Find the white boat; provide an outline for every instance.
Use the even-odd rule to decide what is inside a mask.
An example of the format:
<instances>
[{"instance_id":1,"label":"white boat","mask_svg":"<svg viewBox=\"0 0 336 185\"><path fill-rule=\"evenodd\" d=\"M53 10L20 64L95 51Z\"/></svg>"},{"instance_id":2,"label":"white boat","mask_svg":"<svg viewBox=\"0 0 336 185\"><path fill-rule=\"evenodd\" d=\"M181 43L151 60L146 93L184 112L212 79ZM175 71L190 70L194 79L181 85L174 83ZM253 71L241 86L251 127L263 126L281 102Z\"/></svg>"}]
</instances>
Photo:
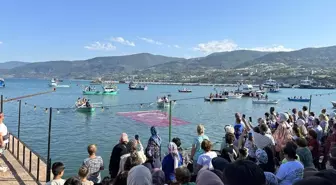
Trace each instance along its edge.
<instances>
[{"instance_id":1,"label":"white boat","mask_svg":"<svg viewBox=\"0 0 336 185\"><path fill-rule=\"evenodd\" d=\"M238 99L242 98L243 94L237 94L229 93L227 96L228 99Z\"/></svg>"},{"instance_id":2,"label":"white boat","mask_svg":"<svg viewBox=\"0 0 336 185\"><path fill-rule=\"evenodd\" d=\"M268 88L273 88L278 86L278 83L274 80L270 78L267 80L266 81L263 85L263 87Z\"/></svg>"},{"instance_id":3,"label":"white boat","mask_svg":"<svg viewBox=\"0 0 336 185\"><path fill-rule=\"evenodd\" d=\"M270 100L266 99L268 100L264 99L260 99L258 100L257 98L256 100L252 100L252 103L255 104L276 104L280 101L278 100Z\"/></svg>"},{"instance_id":4,"label":"white boat","mask_svg":"<svg viewBox=\"0 0 336 185\"><path fill-rule=\"evenodd\" d=\"M235 92L235 93L244 94L248 95L249 94L253 92L253 86L249 84L240 84Z\"/></svg>"},{"instance_id":5,"label":"white boat","mask_svg":"<svg viewBox=\"0 0 336 185\"><path fill-rule=\"evenodd\" d=\"M336 101L331 101L332 104L335 109L336 107Z\"/></svg>"},{"instance_id":6,"label":"white boat","mask_svg":"<svg viewBox=\"0 0 336 185\"><path fill-rule=\"evenodd\" d=\"M57 85L57 82L55 78L52 78L49 84L49 87L57 87L58 83Z\"/></svg>"}]
</instances>

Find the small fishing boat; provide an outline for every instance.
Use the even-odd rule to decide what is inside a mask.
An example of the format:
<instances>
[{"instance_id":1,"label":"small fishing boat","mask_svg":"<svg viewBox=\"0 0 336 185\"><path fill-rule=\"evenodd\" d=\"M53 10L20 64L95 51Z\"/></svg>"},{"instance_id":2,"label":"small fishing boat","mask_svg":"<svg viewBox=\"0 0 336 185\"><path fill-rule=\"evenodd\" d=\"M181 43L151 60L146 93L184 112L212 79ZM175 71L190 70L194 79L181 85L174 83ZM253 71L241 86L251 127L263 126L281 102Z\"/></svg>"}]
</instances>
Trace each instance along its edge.
<instances>
[{"instance_id":1,"label":"small fishing boat","mask_svg":"<svg viewBox=\"0 0 336 185\"><path fill-rule=\"evenodd\" d=\"M289 102L290 101L297 102L310 102L310 99L304 98L292 98L288 97Z\"/></svg>"},{"instance_id":2,"label":"small fishing boat","mask_svg":"<svg viewBox=\"0 0 336 185\"><path fill-rule=\"evenodd\" d=\"M335 109L336 107L336 101L331 101L332 104Z\"/></svg>"},{"instance_id":3,"label":"small fishing boat","mask_svg":"<svg viewBox=\"0 0 336 185\"><path fill-rule=\"evenodd\" d=\"M80 112L86 113L95 112L95 107L90 107L82 106L78 106L80 107L76 107L76 109L79 113Z\"/></svg>"},{"instance_id":4,"label":"small fishing boat","mask_svg":"<svg viewBox=\"0 0 336 185\"><path fill-rule=\"evenodd\" d=\"M89 100L86 100L85 97L83 101L80 100L82 99L78 99L76 103L75 104L76 109L79 113L80 112L86 113L93 112L95 111L95 107L93 107L89 102Z\"/></svg>"},{"instance_id":5,"label":"small fishing boat","mask_svg":"<svg viewBox=\"0 0 336 185\"><path fill-rule=\"evenodd\" d=\"M204 101L215 102L223 102L229 99L226 97L216 97L218 98L214 97L209 98L211 97L204 97Z\"/></svg>"},{"instance_id":6,"label":"small fishing boat","mask_svg":"<svg viewBox=\"0 0 336 185\"><path fill-rule=\"evenodd\" d=\"M5 87L5 80L2 78L0 78L0 87Z\"/></svg>"},{"instance_id":7,"label":"small fishing boat","mask_svg":"<svg viewBox=\"0 0 336 185\"><path fill-rule=\"evenodd\" d=\"M183 88L185 89L180 90L182 89L179 89L178 92L183 93L191 93L192 91L193 90L189 89Z\"/></svg>"},{"instance_id":8,"label":"small fishing boat","mask_svg":"<svg viewBox=\"0 0 336 185\"><path fill-rule=\"evenodd\" d=\"M58 84L59 81L55 78L52 78L49 84L49 87L66 88L69 88L70 86L71 85L66 85Z\"/></svg>"},{"instance_id":9,"label":"small fishing boat","mask_svg":"<svg viewBox=\"0 0 336 185\"><path fill-rule=\"evenodd\" d=\"M278 100L272 100L264 99L260 99L258 100L257 98L256 100L252 100L252 103L255 104L277 104L278 102Z\"/></svg>"},{"instance_id":10,"label":"small fishing boat","mask_svg":"<svg viewBox=\"0 0 336 185\"><path fill-rule=\"evenodd\" d=\"M278 88L270 88L268 92L271 93L276 93L280 92L280 89Z\"/></svg>"},{"instance_id":11,"label":"small fishing boat","mask_svg":"<svg viewBox=\"0 0 336 185\"><path fill-rule=\"evenodd\" d=\"M129 84L129 90L147 90L148 89L147 85L141 86L142 85L138 86L139 85L132 82L130 83Z\"/></svg>"},{"instance_id":12,"label":"small fishing boat","mask_svg":"<svg viewBox=\"0 0 336 185\"><path fill-rule=\"evenodd\" d=\"M94 89L96 88L89 87L91 86L85 88L83 91L83 94L86 95L116 95L118 92L117 86L109 84L108 84L104 86L103 86L101 91L97 90Z\"/></svg>"},{"instance_id":13,"label":"small fishing boat","mask_svg":"<svg viewBox=\"0 0 336 185\"><path fill-rule=\"evenodd\" d=\"M170 105L168 97L164 96L160 98L157 98L157 107L160 108L166 108L170 107Z\"/></svg>"}]
</instances>

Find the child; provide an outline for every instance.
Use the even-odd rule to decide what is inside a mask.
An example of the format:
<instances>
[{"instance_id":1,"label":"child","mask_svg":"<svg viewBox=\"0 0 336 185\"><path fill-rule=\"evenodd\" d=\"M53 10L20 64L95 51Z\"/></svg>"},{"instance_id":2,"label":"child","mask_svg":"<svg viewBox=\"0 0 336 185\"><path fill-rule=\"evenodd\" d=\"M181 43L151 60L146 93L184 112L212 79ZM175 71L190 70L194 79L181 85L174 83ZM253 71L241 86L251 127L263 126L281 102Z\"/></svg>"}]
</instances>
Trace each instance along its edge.
<instances>
[{"instance_id":1,"label":"child","mask_svg":"<svg viewBox=\"0 0 336 185\"><path fill-rule=\"evenodd\" d=\"M87 167L85 166L81 166L83 167L80 167L78 174L79 177L82 183L82 185L93 185L95 184L91 181L87 180L87 178L89 171Z\"/></svg>"},{"instance_id":2,"label":"child","mask_svg":"<svg viewBox=\"0 0 336 185\"><path fill-rule=\"evenodd\" d=\"M54 164L53 162L52 168L52 172L54 176L53 180L50 180L52 181L46 183L46 185L64 185L65 181L62 177L64 174L64 170L65 168L63 163L59 162L55 162Z\"/></svg>"}]
</instances>

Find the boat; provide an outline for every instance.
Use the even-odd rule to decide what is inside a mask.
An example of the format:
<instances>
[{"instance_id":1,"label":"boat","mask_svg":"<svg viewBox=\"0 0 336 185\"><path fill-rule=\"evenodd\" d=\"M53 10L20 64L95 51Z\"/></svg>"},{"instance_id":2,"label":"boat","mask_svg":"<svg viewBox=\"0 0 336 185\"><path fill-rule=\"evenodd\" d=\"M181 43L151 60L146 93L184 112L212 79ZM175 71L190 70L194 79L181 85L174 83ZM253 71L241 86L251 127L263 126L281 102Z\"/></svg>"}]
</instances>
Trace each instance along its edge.
<instances>
[{"instance_id":1,"label":"boat","mask_svg":"<svg viewBox=\"0 0 336 185\"><path fill-rule=\"evenodd\" d=\"M253 93L253 86L248 84L239 84L237 90L234 92L240 94L249 95Z\"/></svg>"},{"instance_id":2,"label":"boat","mask_svg":"<svg viewBox=\"0 0 336 185\"><path fill-rule=\"evenodd\" d=\"M273 88L278 86L278 83L274 80L270 78L267 80L266 81L263 85L263 87L268 88Z\"/></svg>"},{"instance_id":3,"label":"boat","mask_svg":"<svg viewBox=\"0 0 336 185\"><path fill-rule=\"evenodd\" d=\"M252 103L255 104L277 104L278 102L278 100L274 100L262 99L255 99L257 100L252 100Z\"/></svg>"},{"instance_id":4,"label":"boat","mask_svg":"<svg viewBox=\"0 0 336 185\"><path fill-rule=\"evenodd\" d=\"M289 102L290 101L299 102L310 102L310 99L304 98L292 98L288 97Z\"/></svg>"},{"instance_id":5,"label":"boat","mask_svg":"<svg viewBox=\"0 0 336 185\"><path fill-rule=\"evenodd\" d=\"M95 107L90 107L82 106L78 106L80 107L76 107L76 110L79 112L83 112L87 113L91 112L95 112Z\"/></svg>"},{"instance_id":6,"label":"boat","mask_svg":"<svg viewBox=\"0 0 336 185\"><path fill-rule=\"evenodd\" d=\"M0 87L5 87L5 80L2 78L0 78Z\"/></svg>"},{"instance_id":7,"label":"boat","mask_svg":"<svg viewBox=\"0 0 336 185\"><path fill-rule=\"evenodd\" d=\"M49 84L49 87L57 87L58 83L57 85L57 82L55 78L52 78Z\"/></svg>"},{"instance_id":8,"label":"boat","mask_svg":"<svg viewBox=\"0 0 336 185\"><path fill-rule=\"evenodd\" d=\"M280 92L280 90L277 86L276 88L270 88L268 92L271 93L276 93Z\"/></svg>"},{"instance_id":9,"label":"boat","mask_svg":"<svg viewBox=\"0 0 336 185\"><path fill-rule=\"evenodd\" d=\"M309 80L308 77L304 80L301 80L298 88L305 89L335 89L335 86L331 85L323 86L325 85L315 85L317 84L312 81L314 80Z\"/></svg>"},{"instance_id":10,"label":"boat","mask_svg":"<svg viewBox=\"0 0 336 185\"><path fill-rule=\"evenodd\" d=\"M336 101L331 101L332 104L335 109L336 107Z\"/></svg>"},{"instance_id":11,"label":"boat","mask_svg":"<svg viewBox=\"0 0 336 185\"><path fill-rule=\"evenodd\" d=\"M178 92L183 93L191 93L193 91L191 89L187 89L185 88L181 90L179 88Z\"/></svg>"},{"instance_id":12,"label":"boat","mask_svg":"<svg viewBox=\"0 0 336 185\"><path fill-rule=\"evenodd\" d=\"M293 88L293 85L284 83L280 83L279 87L282 88Z\"/></svg>"},{"instance_id":13,"label":"boat","mask_svg":"<svg viewBox=\"0 0 336 185\"><path fill-rule=\"evenodd\" d=\"M129 84L129 90L147 90L148 89L147 85L141 86L142 85L138 86L139 85L132 82L130 83Z\"/></svg>"},{"instance_id":14,"label":"boat","mask_svg":"<svg viewBox=\"0 0 336 185\"><path fill-rule=\"evenodd\" d=\"M227 100L228 100L228 98L223 96L224 97L216 97L218 98L214 97L204 97L204 101L215 102L223 102Z\"/></svg>"},{"instance_id":15,"label":"boat","mask_svg":"<svg viewBox=\"0 0 336 185\"><path fill-rule=\"evenodd\" d=\"M102 90L100 92L99 90L95 90L95 88L89 87L91 86L85 88L83 91L83 94L86 95L116 95L118 92L117 86L109 84L108 84L104 86L102 86Z\"/></svg>"}]
</instances>

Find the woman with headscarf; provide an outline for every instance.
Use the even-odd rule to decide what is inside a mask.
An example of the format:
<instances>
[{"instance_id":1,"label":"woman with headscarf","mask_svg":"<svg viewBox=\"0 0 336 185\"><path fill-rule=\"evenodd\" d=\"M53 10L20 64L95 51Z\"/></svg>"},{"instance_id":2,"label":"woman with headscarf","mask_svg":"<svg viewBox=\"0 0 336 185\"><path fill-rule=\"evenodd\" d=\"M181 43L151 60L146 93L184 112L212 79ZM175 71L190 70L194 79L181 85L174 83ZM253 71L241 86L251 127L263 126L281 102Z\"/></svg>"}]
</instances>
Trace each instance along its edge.
<instances>
[{"instance_id":1,"label":"woman with headscarf","mask_svg":"<svg viewBox=\"0 0 336 185\"><path fill-rule=\"evenodd\" d=\"M142 165L139 165L134 167L129 171L127 179L127 185L152 185L152 175L149 170L149 169Z\"/></svg>"},{"instance_id":2,"label":"woman with headscarf","mask_svg":"<svg viewBox=\"0 0 336 185\"><path fill-rule=\"evenodd\" d=\"M199 171L198 176L197 174L196 184L199 185L224 185L224 184L220 178L214 173L208 170L202 169L203 170Z\"/></svg>"},{"instance_id":3,"label":"woman with headscarf","mask_svg":"<svg viewBox=\"0 0 336 185\"><path fill-rule=\"evenodd\" d=\"M110 157L109 170L109 172L111 176L111 178L115 178L117 175L119 170L120 160L121 156L122 156L125 154L129 153L128 149L127 148L127 144L129 140L128 141L128 136L126 133L122 133L121 138L120 136L119 142L113 149Z\"/></svg>"},{"instance_id":4,"label":"woman with headscarf","mask_svg":"<svg viewBox=\"0 0 336 185\"><path fill-rule=\"evenodd\" d=\"M153 125L150 129L151 133L151 137L149 138L148 143L146 149L146 156L152 158L156 160L160 160L161 162L161 141L162 143L160 136L159 136L157 131L155 127Z\"/></svg>"},{"instance_id":5,"label":"woman with headscarf","mask_svg":"<svg viewBox=\"0 0 336 185\"><path fill-rule=\"evenodd\" d=\"M279 155L280 161L282 158L281 153L283 148L284 148L287 142L292 141L292 136L289 129L286 121L288 120L288 115L286 114L281 113L279 117L279 125L274 134L273 135L274 140L276 141L275 150Z\"/></svg>"},{"instance_id":6,"label":"woman with headscarf","mask_svg":"<svg viewBox=\"0 0 336 185\"><path fill-rule=\"evenodd\" d=\"M175 143L171 142L168 145L168 150L169 154L165 156L163 160L162 161L162 170L164 171L165 175L166 182L170 183L176 181L175 174L174 172L176 168L183 165L183 160L182 156L178 151L177 146Z\"/></svg>"}]
</instances>

